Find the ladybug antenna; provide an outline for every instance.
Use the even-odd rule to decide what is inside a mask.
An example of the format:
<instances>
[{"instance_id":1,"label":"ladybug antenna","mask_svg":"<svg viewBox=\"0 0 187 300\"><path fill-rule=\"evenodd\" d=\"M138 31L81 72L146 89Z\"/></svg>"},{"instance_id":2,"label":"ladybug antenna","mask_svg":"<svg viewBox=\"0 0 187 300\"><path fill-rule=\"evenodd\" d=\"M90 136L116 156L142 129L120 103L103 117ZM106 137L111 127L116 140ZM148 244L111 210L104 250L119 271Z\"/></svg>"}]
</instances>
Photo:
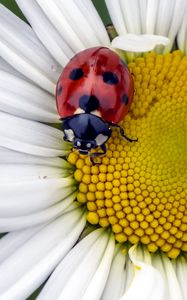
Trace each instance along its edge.
<instances>
[{"instance_id":1,"label":"ladybug antenna","mask_svg":"<svg viewBox=\"0 0 187 300\"><path fill-rule=\"evenodd\" d=\"M117 124L110 123L108 124L112 127L119 128L121 136L125 138L127 141L132 142L136 142L139 140L137 139L132 139L126 136L126 135L123 128L119 125Z\"/></svg>"}]
</instances>

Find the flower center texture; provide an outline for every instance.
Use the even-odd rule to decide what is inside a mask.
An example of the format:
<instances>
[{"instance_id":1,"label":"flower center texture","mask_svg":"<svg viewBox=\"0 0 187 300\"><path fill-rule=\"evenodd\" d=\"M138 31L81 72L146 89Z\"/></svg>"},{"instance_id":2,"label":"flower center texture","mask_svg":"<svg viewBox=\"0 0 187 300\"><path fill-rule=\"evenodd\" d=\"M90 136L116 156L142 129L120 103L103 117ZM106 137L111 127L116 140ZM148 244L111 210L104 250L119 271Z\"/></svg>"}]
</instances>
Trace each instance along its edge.
<instances>
[{"instance_id":1,"label":"flower center texture","mask_svg":"<svg viewBox=\"0 0 187 300\"><path fill-rule=\"evenodd\" d=\"M120 124L124 129L127 136L134 138L138 138L138 142L130 143L120 136L118 129L113 130L112 136L108 141L106 155L96 160L101 164L92 165L88 156L83 156L74 151L69 154L68 161L75 166L74 178L79 182L77 201L86 205L88 210L87 219L89 223L103 227L111 227L117 242L123 243L128 241L132 244L140 243L147 245L149 252L154 252L159 249L164 252L171 258L176 258L182 251L187 252L187 58L179 50L172 53L161 55L151 53L130 63L129 68L134 75L135 87L135 96L129 113Z\"/></svg>"}]
</instances>

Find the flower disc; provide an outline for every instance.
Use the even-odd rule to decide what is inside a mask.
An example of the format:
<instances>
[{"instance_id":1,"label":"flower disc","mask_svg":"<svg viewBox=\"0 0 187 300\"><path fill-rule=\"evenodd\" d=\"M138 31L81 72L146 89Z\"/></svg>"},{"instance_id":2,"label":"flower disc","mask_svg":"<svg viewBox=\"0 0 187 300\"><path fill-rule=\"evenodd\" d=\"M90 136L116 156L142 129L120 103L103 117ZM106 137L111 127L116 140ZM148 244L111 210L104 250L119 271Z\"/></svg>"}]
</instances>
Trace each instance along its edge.
<instances>
[{"instance_id":1,"label":"flower disc","mask_svg":"<svg viewBox=\"0 0 187 300\"><path fill-rule=\"evenodd\" d=\"M138 138L138 142L129 143L123 139L117 129L113 131L112 137L107 144L107 154L97 161L101 164L91 165L89 158L72 151L67 160L76 167L74 177L79 183L78 201L86 204L88 212L87 219L89 223L106 227L111 226L117 242L121 243L128 241L133 244L140 242L147 245L149 251L154 252L159 248L170 257L175 259L183 251L187 252L187 117L187 58L179 51L164 55L158 55L151 53L129 64L129 68L135 79L135 95L131 110L120 125L124 128L126 135L132 138Z\"/></svg>"}]
</instances>

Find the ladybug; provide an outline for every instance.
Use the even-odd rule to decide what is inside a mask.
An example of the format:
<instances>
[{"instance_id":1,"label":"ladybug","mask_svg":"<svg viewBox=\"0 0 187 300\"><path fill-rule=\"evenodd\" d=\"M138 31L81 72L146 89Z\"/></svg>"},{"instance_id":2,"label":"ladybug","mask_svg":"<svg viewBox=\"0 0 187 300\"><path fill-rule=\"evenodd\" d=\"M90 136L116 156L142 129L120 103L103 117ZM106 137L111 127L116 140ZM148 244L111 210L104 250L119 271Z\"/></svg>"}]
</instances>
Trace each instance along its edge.
<instances>
[{"instance_id":1,"label":"ladybug","mask_svg":"<svg viewBox=\"0 0 187 300\"><path fill-rule=\"evenodd\" d=\"M57 109L62 121L62 129L64 133L64 140L72 143L74 148L78 150L80 154L89 154L93 163L93 157L99 156L106 153L106 142L111 137L112 127L119 127L121 135L130 142L135 141L126 136L123 129L118 124L128 112L130 106L134 95L134 84L133 79L126 65L115 52L105 47L93 47L82 51L75 55L69 62L64 69L58 81L56 89L56 97ZM94 153L89 151L98 147L101 147L102 152Z\"/></svg>"}]
</instances>

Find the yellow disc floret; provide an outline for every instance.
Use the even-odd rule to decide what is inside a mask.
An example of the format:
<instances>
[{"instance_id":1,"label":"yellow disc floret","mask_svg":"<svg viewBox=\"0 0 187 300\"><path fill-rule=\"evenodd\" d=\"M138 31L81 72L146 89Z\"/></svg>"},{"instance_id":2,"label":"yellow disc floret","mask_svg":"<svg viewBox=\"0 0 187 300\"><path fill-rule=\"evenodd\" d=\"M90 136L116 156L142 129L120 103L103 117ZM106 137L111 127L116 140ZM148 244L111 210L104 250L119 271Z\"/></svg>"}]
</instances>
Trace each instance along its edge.
<instances>
[{"instance_id":1,"label":"yellow disc floret","mask_svg":"<svg viewBox=\"0 0 187 300\"><path fill-rule=\"evenodd\" d=\"M171 258L175 258L183 251L187 252L187 56L183 56L179 50L165 55L157 55L152 53L140 58L129 64L130 71L134 74L135 86L135 96L129 113L120 124L129 137L138 138L138 142L129 143L122 137L117 129L113 131L112 136L108 141L106 155L96 160L100 164L92 165L88 157L81 156L76 152L70 153L68 161L76 167L74 177L79 183L79 189L77 200L81 203L86 203L88 211L87 218L88 222L94 225L99 225L103 227L111 226L117 242L122 243L128 241L133 244L140 242L147 245L149 251L154 252L158 249L166 253Z\"/></svg>"}]
</instances>

